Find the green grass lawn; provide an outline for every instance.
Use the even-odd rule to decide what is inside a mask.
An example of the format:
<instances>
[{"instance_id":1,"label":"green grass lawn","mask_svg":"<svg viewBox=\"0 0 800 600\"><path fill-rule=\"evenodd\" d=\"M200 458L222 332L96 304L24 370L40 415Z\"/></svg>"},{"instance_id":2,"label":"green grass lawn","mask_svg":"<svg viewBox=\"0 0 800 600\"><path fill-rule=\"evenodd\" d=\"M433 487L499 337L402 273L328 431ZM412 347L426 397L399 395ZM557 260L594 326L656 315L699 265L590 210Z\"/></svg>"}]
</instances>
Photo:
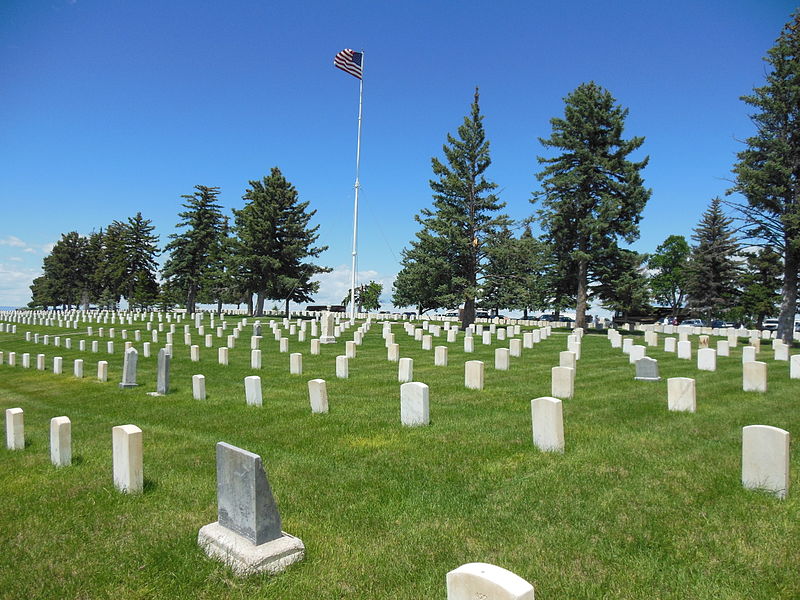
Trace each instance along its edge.
<instances>
[{"instance_id":1,"label":"green grass lawn","mask_svg":"<svg viewBox=\"0 0 800 600\"><path fill-rule=\"evenodd\" d=\"M230 366L218 366L216 349L201 347L201 363L191 363L180 324L175 335L169 396L147 396L155 387L156 344L151 358L139 358L139 388L119 390L123 345L117 324L116 354L92 353L24 342L24 330L66 336L67 329L18 325L17 334L0 333L0 352L17 351L17 367L0 366L0 409L20 407L25 411L26 450L0 449L0 598L105 598L444 599L446 572L468 562L489 562L509 569L535 585L537 600L618 599L800 599L800 484L797 444L792 448L792 478L796 484L785 501L740 486L741 427L765 423L800 434L800 380L790 380L788 363L772 361L768 343L758 357L768 363L769 393L742 393L741 343L711 374L652 347L647 354L659 360L662 382L637 382L627 357L600 335L585 335L573 399L564 401L565 454L541 453L532 445L530 400L550 393L550 369L566 346L565 329L512 360L510 372L494 371L494 348L476 341L474 354L463 353L463 338L450 345L449 367L434 367L433 351L425 351L397 324L393 327L402 357L414 358L414 380L430 385L431 426L406 429L400 425L397 363L387 362L380 325L374 324L351 363L349 380L335 379L335 355L344 354L344 342L322 346L322 355L311 356L308 342L290 341L290 352L303 351L304 375L289 376L289 361L265 326L262 370L250 370L249 327L230 352ZM215 443L222 440L261 455L287 532L304 540L307 558L279 576L235 577L228 568L207 558L195 542L199 528L216 519ZM118 493L112 483L111 427L131 423L143 429L145 492L136 496ZM63 414L72 420L73 466L57 469L49 461L49 419ZM693 414L667 412L666 377L696 377L698 412ZM311 414L306 382L313 377L327 380L330 414ZM485 390L464 389L464 361L475 359L486 362ZM245 406L243 379L256 373L262 377L264 407ZM207 400L192 400L191 375L206 375ZM109 360L109 383L95 381L97 360ZM72 377L72 360L85 359L85 379ZM52 356L64 356L64 375L52 374ZM35 354L47 354L47 372L35 371ZM21 369L22 352L31 352L32 370ZM71 335L75 349L86 330Z\"/></svg>"}]
</instances>

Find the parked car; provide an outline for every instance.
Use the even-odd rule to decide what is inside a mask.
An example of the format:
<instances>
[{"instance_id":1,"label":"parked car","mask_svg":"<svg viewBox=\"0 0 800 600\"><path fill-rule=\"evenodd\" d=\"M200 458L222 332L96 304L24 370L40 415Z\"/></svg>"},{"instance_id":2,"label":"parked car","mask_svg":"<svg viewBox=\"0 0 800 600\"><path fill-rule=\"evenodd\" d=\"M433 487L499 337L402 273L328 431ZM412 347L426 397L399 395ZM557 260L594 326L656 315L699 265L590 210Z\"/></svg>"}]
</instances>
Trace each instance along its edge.
<instances>
[{"instance_id":1,"label":"parked car","mask_svg":"<svg viewBox=\"0 0 800 600\"><path fill-rule=\"evenodd\" d=\"M458 318L459 317L459 313L457 312L448 312L443 315L443 317L454 317Z\"/></svg>"},{"instance_id":2,"label":"parked car","mask_svg":"<svg viewBox=\"0 0 800 600\"><path fill-rule=\"evenodd\" d=\"M477 318L490 318L489 312L485 311L476 311L475 316Z\"/></svg>"},{"instance_id":3,"label":"parked car","mask_svg":"<svg viewBox=\"0 0 800 600\"><path fill-rule=\"evenodd\" d=\"M762 329L764 330L773 331L777 330L779 322L779 318L769 318L764 320L762 323Z\"/></svg>"},{"instance_id":4,"label":"parked car","mask_svg":"<svg viewBox=\"0 0 800 600\"><path fill-rule=\"evenodd\" d=\"M681 322L680 325L695 326L700 327L705 326L705 323L700 319L686 319Z\"/></svg>"}]
</instances>

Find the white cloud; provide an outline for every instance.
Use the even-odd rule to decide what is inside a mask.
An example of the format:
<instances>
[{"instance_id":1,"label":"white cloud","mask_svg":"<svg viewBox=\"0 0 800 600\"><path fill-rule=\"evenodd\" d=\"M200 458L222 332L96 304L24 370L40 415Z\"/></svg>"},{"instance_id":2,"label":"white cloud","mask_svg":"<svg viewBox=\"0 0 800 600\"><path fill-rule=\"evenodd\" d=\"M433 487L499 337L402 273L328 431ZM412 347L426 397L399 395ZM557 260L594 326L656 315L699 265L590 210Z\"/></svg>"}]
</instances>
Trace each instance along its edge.
<instances>
[{"instance_id":1,"label":"white cloud","mask_svg":"<svg viewBox=\"0 0 800 600\"><path fill-rule=\"evenodd\" d=\"M21 262L24 260L20 257L15 256L13 257L9 257L9 259L8 260L16 262Z\"/></svg>"},{"instance_id":2,"label":"white cloud","mask_svg":"<svg viewBox=\"0 0 800 600\"><path fill-rule=\"evenodd\" d=\"M34 278L40 275L41 271L39 269L25 268L15 265L7 265L0 262L0 306L6 306L21 307L26 305L30 300L30 286Z\"/></svg>"},{"instance_id":3,"label":"white cloud","mask_svg":"<svg viewBox=\"0 0 800 600\"><path fill-rule=\"evenodd\" d=\"M25 248L29 246L24 241L19 238L15 236L8 236L5 238L0 239L0 246L9 246L14 247Z\"/></svg>"},{"instance_id":4,"label":"white cloud","mask_svg":"<svg viewBox=\"0 0 800 600\"><path fill-rule=\"evenodd\" d=\"M314 298L314 304L339 304L349 291L351 282L351 268L346 265L339 265L330 272L316 275L313 279L320 282L320 289ZM383 275L373 270L357 271L357 285L373 281L383 284L383 292L380 300L382 309L391 309L391 300L392 284L396 275Z\"/></svg>"}]
</instances>

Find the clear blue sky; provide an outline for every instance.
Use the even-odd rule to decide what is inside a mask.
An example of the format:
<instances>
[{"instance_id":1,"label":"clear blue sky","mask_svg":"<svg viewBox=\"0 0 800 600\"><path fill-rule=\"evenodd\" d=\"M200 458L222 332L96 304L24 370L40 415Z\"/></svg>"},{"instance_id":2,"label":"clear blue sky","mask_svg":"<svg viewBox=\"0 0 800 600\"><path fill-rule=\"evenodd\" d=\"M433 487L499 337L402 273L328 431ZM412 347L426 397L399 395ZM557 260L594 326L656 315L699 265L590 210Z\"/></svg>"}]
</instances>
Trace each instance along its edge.
<instances>
[{"instance_id":1,"label":"clear blue sky","mask_svg":"<svg viewBox=\"0 0 800 600\"><path fill-rule=\"evenodd\" d=\"M181 194L191 193L195 184L221 187L221 200L226 209L241 207L248 180L261 178L277 165L316 212L323 243L331 246L321 260L336 271L324 279L318 302L339 302L348 286L359 81L332 66L333 55L343 48L365 49L364 120L361 173L360 278L384 281L387 301L402 249L418 228L412 217L430 203L430 162L467 113L474 88L478 84L493 161L488 177L498 183L509 214L517 219L531 215L540 138L550 135L549 118L563 114L563 98L579 84L592 79L607 88L630 112L625 133L647 138L639 154L651 156L643 177L654 193L645 210L637 251L651 251L671 233L689 235L711 197L725 193L740 140L753 133L747 106L738 99L764 80L763 57L797 5L781 0L492 2L285 2L251 1L5 0L0 3L0 305L24 305L29 299L28 284L39 272L43 256L64 231L86 233L141 211L156 227L163 245L176 224Z\"/></svg>"}]
</instances>

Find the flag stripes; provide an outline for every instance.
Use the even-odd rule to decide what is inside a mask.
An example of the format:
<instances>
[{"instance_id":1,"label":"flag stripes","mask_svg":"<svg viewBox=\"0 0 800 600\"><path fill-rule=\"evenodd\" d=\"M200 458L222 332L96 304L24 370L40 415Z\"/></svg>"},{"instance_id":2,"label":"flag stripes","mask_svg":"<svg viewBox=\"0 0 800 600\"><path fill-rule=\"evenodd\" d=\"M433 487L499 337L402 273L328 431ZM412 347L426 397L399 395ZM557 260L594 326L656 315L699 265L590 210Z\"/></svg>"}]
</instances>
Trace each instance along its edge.
<instances>
[{"instance_id":1,"label":"flag stripes","mask_svg":"<svg viewBox=\"0 0 800 600\"><path fill-rule=\"evenodd\" d=\"M362 79L362 60L363 54L349 49L345 49L336 54L334 61L334 66L352 75L360 80Z\"/></svg>"}]
</instances>

